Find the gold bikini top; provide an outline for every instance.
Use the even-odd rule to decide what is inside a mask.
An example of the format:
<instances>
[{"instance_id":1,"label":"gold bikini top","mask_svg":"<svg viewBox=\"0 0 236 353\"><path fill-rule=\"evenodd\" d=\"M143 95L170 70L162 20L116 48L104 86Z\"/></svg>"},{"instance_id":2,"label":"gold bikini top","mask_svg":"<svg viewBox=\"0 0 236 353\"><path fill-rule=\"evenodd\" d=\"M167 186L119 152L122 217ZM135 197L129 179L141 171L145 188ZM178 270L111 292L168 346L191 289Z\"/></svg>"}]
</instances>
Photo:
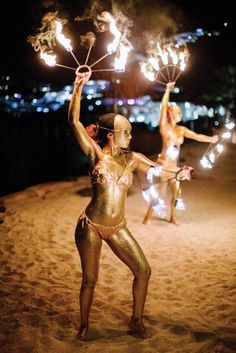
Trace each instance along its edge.
<instances>
[{"instance_id":1,"label":"gold bikini top","mask_svg":"<svg viewBox=\"0 0 236 353\"><path fill-rule=\"evenodd\" d=\"M127 164L121 176L117 177L114 172L113 174L107 164L107 162L103 159L98 162L90 174L90 176L92 184L101 183L99 184L112 183L124 186L128 188L132 185L133 178L133 174L128 165Z\"/></svg>"}]
</instances>

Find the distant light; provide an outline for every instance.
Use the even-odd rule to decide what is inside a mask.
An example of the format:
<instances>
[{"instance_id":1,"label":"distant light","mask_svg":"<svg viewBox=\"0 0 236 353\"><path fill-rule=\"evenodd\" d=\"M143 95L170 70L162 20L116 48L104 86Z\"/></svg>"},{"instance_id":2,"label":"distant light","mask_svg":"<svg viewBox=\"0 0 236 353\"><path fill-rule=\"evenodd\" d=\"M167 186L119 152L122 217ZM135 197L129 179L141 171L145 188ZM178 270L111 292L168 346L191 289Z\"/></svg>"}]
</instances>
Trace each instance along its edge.
<instances>
[{"instance_id":1,"label":"distant light","mask_svg":"<svg viewBox=\"0 0 236 353\"><path fill-rule=\"evenodd\" d=\"M158 126L158 124L157 120L153 120L155 121L151 121L151 126L154 128Z\"/></svg>"},{"instance_id":2,"label":"distant light","mask_svg":"<svg viewBox=\"0 0 236 353\"><path fill-rule=\"evenodd\" d=\"M129 121L132 123L135 122L135 118L133 117L129 117Z\"/></svg>"},{"instance_id":3,"label":"distant light","mask_svg":"<svg viewBox=\"0 0 236 353\"><path fill-rule=\"evenodd\" d=\"M223 26L226 27L228 26L228 23L226 22L224 22Z\"/></svg>"},{"instance_id":4,"label":"distant light","mask_svg":"<svg viewBox=\"0 0 236 353\"><path fill-rule=\"evenodd\" d=\"M208 113L207 113L209 117L213 117L214 115L214 109L213 108L209 108Z\"/></svg>"},{"instance_id":5,"label":"distant light","mask_svg":"<svg viewBox=\"0 0 236 353\"><path fill-rule=\"evenodd\" d=\"M174 93L178 94L180 91L181 90L177 87L174 87L173 92Z\"/></svg>"},{"instance_id":6,"label":"distant light","mask_svg":"<svg viewBox=\"0 0 236 353\"><path fill-rule=\"evenodd\" d=\"M102 104L101 100L96 100L95 103L97 106L101 105Z\"/></svg>"},{"instance_id":7,"label":"distant light","mask_svg":"<svg viewBox=\"0 0 236 353\"><path fill-rule=\"evenodd\" d=\"M42 92L46 92L50 89L46 86L45 86L44 87L43 86L41 90Z\"/></svg>"},{"instance_id":8,"label":"distant light","mask_svg":"<svg viewBox=\"0 0 236 353\"><path fill-rule=\"evenodd\" d=\"M88 105L88 109L89 111L93 111L94 107L93 105Z\"/></svg>"},{"instance_id":9,"label":"distant light","mask_svg":"<svg viewBox=\"0 0 236 353\"><path fill-rule=\"evenodd\" d=\"M134 99L128 99L127 102L129 105L134 105L135 101Z\"/></svg>"},{"instance_id":10,"label":"distant light","mask_svg":"<svg viewBox=\"0 0 236 353\"><path fill-rule=\"evenodd\" d=\"M87 99L90 100L94 97L90 94L88 96L87 94Z\"/></svg>"},{"instance_id":11,"label":"distant light","mask_svg":"<svg viewBox=\"0 0 236 353\"><path fill-rule=\"evenodd\" d=\"M144 122L145 121L145 117L143 115L139 115L138 117L137 115L137 122Z\"/></svg>"},{"instance_id":12,"label":"distant light","mask_svg":"<svg viewBox=\"0 0 236 353\"><path fill-rule=\"evenodd\" d=\"M218 110L218 113L222 116L224 116L226 112L225 108L222 106L220 106Z\"/></svg>"},{"instance_id":13,"label":"distant light","mask_svg":"<svg viewBox=\"0 0 236 353\"><path fill-rule=\"evenodd\" d=\"M18 107L18 103L17 102L13 102L11 105L13 109L19 108Z\"/></svg>"},{"instance_id":14,"label":"distant light","mask_svg":"<svg viewBox=\"0 0 236 353\"><path fill-rule=\"evenodd\" d=\"M199 117L199 115L197 111L193 111L192 116L194 120L197 120ZM188 113L187 111L186 113L186 117L191 118L191 111Z\"/></svg>"},{"instance_id":15,"label":"distant light","mask_svg":"<svg viewBox=\"0 0 236 353\"><path fill-rule=\"evenodd\" d=\"M204 34L204 32L202 28L198 28L196 31L196 34L199 36L203 36Z\"/></svg>"},{"instance_id":16,"label":"distant light","mask_svg":"<svg viewBox=\"0 0 236 353\"><path fill-rule=\"evenodd\" d=\"M190 103L186 101L184 104L186 109L190 109L191 105Z\"/></svg>"},{"instance_id":17,"label":"distant light","mask_svg":"<svg viewBox=\"0 0 236 353\"><path fill-rule=\"evenodd\" d=\"M70 85L66 85L64 88L64 90L70 92L71 90L71 86Z\"/></svg>"}]
</instances>

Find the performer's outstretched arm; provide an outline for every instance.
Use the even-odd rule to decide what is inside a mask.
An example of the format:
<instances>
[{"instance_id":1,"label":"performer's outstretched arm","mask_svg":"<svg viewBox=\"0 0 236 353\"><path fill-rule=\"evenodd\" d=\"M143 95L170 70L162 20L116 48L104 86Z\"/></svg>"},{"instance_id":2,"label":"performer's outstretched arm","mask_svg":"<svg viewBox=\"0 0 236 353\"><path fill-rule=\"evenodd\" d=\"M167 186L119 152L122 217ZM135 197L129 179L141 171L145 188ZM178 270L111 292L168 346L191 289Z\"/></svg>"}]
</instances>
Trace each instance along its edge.
<instances>
[{"instance_id":1,"label":"performer's outstretched arm","mask_svg":"<svg viewBox=\"0 0 236 353\"><path fill-rule=\"evenodd\" d=\"M188 167L186 166L182 168L176 167L171 167L165 166L165 163L161 164L156 163L151 160L142 154L137 152L133 152L134 159L136 163L136 169L147 174L148 172L150 176L150 168L152 168L152 174L156 176L159 176L162 170L163 171L172 174L173 174L173 178L176 178L176 180L188 180L192 179L193 175L193 169L192 167Z\"/></svg>"},{"instance_id":2,"label":"performer's outstretched arm","mask_svg":"<svg viewBox=\"0 0 236 353\"><path fill-rule=\"evenodd\" d=\"M189 128L183 127L184 131L184 137L195 140L201 142L216 143L218 140L218 135L209 136L202 134L195 133L194 131L187 129Z\"/></svg>"}]
</instances>

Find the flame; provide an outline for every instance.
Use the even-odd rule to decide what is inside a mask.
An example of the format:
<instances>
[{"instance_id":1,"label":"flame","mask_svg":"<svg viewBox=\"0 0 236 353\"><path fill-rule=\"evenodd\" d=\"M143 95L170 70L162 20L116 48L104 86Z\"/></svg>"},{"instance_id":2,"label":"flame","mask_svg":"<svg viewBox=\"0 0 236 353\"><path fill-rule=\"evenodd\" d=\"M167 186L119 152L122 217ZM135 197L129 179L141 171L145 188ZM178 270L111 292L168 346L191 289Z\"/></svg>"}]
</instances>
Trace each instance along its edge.
<instances>
[{"instance_id":1,"label":"flame","mask_svg":"<svg viewBox=\"0 0 236 353\"><path fill-rule=\"evenodd\" d=\"M167 65L168 63L168 55L169 55L168 51L166 51L161 48L159 43L157 43L157 46L158 54L160 57L164 65Z\"/></svg>"},{"instance_id":2,"label":"flame","mask_svg":"<svg viewBox=\"0 0 236 353\"><path fill-rule=\"evenodd\" d=\"M169 47L167 49L169 53L171 60L172 58L172 63L175 65L179 64L178 63L178 56L176 52L174 51Z\"/></svg>"},{"instance_id":3,"label":"flame","mask_svg":"<svg viewBox=\"0 0 236 353\"><path fill-rule=\"evenodd\" d=\"M115 53L118 49L118 53L115 59L114 66L116 71L120 72L124 71L128 56L128 54L132 48L131 44L130 44L123 34L123 37L122 35L116 24L116 22L109 12L105 11L104 11L100 17L104 19L105 22L109 23L109 29L112 34L113 34L114 38L112 42L107 45L107 51L109 55Z\"/></svg>"},{"instance_id":4,"label":"flame","mask_svg":"<svg viewBox=\"0 0 236 353\"><path fill-rule=\"evenodd\" d=\"M56 55L49 54L42 52L40 54L40 58L44 60L47 65L51 66L51 67L56 65Z\"/></svg>"},{"instance_id":5,"label":"flame","mask_svg":"<svg viewBox=\"0 0 236 353\"><path fill-rule=\"evenodd\" d=\"M148 80L153 81L155 80L155 76L154 72L148 69L148 64L144 62L142 62L140 63L141 69L141 71Z\"/></svg>"},{"instance_id":6,"label":"flame","mask_svg":"<svg viewBox=\"0 0 236 353\"><path fill-rule=\"evenodd\" d=\"M184 71L184 70L186 66L186 56L184 52L180 52L179 55L180 70L183 71Z\"/></svg>"},{"instance_id":7,"label":"flame","mask_svg":"<svg viewBox=\"0 0 236 353\"><path fill-rule=\"evenodd\" d=\"M63 29L61 22L60 22L56 20L55 22L56 24L56 37L58 41L62 44L67 51L72 51L73 49L71 45L71 40L65 37L65 36L62 32L62 27Z\"/></svg>"},{"instance_id":8,"label":"flame","mask_svg":"<svg viewBox=\"0 0 236 353\"><path fill-rule=\"evenodd\" d=\"M131 47L123 44L124 43L120 43L119 54L115 59L115 65L114 63L115 69L116 71L121 72L125 70L125 66L127 61L128 55L131 49Z\"/></svg>"},{"instance_id":9,"label":"flame","mask_svg":"<svg viewBox=\"0 0 236 353\"><path fill-rule=\"evenodd\" d=\"M186 48L183 50L174 47L174 44L170 44L163 46L158 42L155 43L151 41L148 46L148 51L149 57L148 57L146 65L143 64L145 63L141 63L141 71L145 77L152 81L156 80L162 83L166 84L166 82L175 81L179 76L180 72L184 71L186 67L188 55ZM162 81L156 79L160 73ZM165 76L167 73L167 77Z\"/></svg>"},{"instance_id":10,"label":"flame","mask_svg":"<svg viewBox=\"0 0 236 353\"><path fill-rule=\"evenodd\" d=\"M32 45L36 51L40 50L40 57L44 60L47 65L64 67L69 69L76 70L75 68L59 64L56 63L56 55L52 55L57 40L71 54L79 67L82 66L81 65L74 54L70 39L65 37L63 33L63 26L66 22L66 21L58 17L57 12L55 13L48 13L42 20L43 24L36 36L29 36L28 40ZM107 53L93 63L89 67L91 68L109 55L116 53L116 55L113 69L103 69L106 70L118 71L120 72L124 71L129 51L133 48L131 44L126 37L129 33L127 26L124 26L119 29L113 16L105 10L99 17L103 24L102 28L105 30L109 29L114 38L107 46ZM91 50L95 43L96 39L94 33L89 32L85 35L80 36L81 40L81 45L89 49L87 55L84 66L87 66ZM99 69L94 71L103 71Z\"/></svg>"},{"instance_id":11,"label":"flame","mask_svg":"<svg viewBox=\"0 0 236 353\"><path fill-rule=\"evenodd\" d=\"M158 60L153 57L150 57L148 60L148 61L153 67L157 72L160 68L158 62Z\"/></svg>"},{"instance_id":12,"label":"flame","mask_svg":"<svg viewBox=\"0 0 236 353\"><path fill-rule=\"evenodd\" d=\"M103 17L105 21L109 23L109 27L110 31L114 36L114 40L110 43L108 44L107 48L107 52L110 54L114 53L117 49L120 41L121 36L121 32L118 29L116 25L115 19L113 18L109 12L105 11L104 11L101 16Z\"/></svg>"}]
</instances>

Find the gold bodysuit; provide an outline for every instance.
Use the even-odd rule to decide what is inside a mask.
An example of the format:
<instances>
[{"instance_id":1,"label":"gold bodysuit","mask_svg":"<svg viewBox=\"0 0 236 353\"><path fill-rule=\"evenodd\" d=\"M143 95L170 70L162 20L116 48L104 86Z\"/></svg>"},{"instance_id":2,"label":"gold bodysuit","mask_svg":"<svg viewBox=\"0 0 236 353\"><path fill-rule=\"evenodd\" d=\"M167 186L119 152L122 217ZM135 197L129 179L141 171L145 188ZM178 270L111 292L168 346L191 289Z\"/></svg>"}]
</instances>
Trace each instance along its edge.
<instances>
[{"instance_id":1,"label":"gold bodysuit","mask_svg":"<svg viewBox=\"0 0 236 353\"><path fill-rule=\"evenodd\" d=\"M98 162L94 168L90 175L92 184L101 183L114 183L118 185L124 186L128 188L132 185L133 179L133 175L128 165L127 164L121 176L117 177L116 177L113 172L112 174L105 160L103 159Z\"/></svg>"},{"instance_id":2,"label":"gold bodysuit","mask_svg":"<svg viewBox=\"0 0 236 353\"><path fill-rule=\"evenodd\" d=\"M109 168L105 159L98 162L90 174L92 184L104 184L109 183L107 184L113 183L122 187L129 188L132 184L133 178L133 174L128 165L127 164L122 174L117 178L113 172L112 174ZM119 224L112 226L107 226L93 222L87 215L84 211L80 216L78 221L83 229L87 225L91 225L95 229L97 233L101 238L105 240L110 240L111 236L126 225L125 217Z\"/></svg>"}]
</instances>

